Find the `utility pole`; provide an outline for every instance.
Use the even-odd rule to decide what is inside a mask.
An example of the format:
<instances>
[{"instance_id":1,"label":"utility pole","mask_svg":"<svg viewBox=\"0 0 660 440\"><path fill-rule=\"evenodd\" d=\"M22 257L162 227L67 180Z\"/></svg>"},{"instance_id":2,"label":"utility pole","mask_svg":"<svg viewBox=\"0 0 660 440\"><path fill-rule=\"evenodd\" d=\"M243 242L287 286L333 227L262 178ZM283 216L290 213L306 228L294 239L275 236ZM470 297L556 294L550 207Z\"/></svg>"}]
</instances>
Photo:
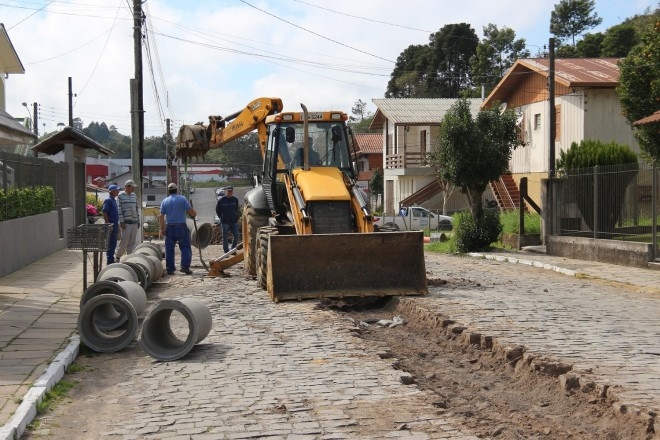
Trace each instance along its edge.
<instances>
[{"instance_id":1,"label":"utility pole","mask_svg":"<svg viewBox=\"0 0 660 440\"><path fill-rule=\"evenodd\" d=\"M555 152L556 130L556 119L555 96L555 43L554 38L549 38L549 75L548 79L549 83L548 85L549 101L549 178L555 178Z\"/></svg>"},{"instance_id":2,"label":"utility pole","mask_svg":"<svg viewBox=\"0 0 660 440\"><path fill-rule=\"evenodd\" d=\"M33 103L33 129L34 133L38 138L38 105L35 101L35 103Z\"/></svg>"},{"instance_id":3,"label":"utility pole","mask_svg":"<svg viewBox=\"0 0 660 440\"><path fill-rule=\"evenodd\" d=\"M544 220L547 220L547 228L545 228L544 235L554 235L554 218L555 198L554 192L556 175L555 170L555 152L556 130L555 88L555 42L554 38L549 38L549 73L548 77L549 125L549 142L548 155L549 165L547 193L547 202L544 208L545 212Z\"/></svg>"},{"instance_id":4,"label":"utility pole","mask_svg":"<svg viewBox=\"0 0 660 440\"><path fill-rule=\"evenodd\" d=\"M68 76L68 102L69 110L68 108L69 115L69 119L68 123L69 127L73 128L73 111L72 104L73 100L72 85L72 78Z\"/></svg>"},{"instance_id":5,"label":"utility pole","mask_svg":"<svg viewBox=\"0 0 660 440\"><path fill-rule=\"evenodd\" d=\"M131 105L132 137L132 170L133 178L136 183L136 194L138 202L138 209L141 214L142 202L142 190L144 130L142 67L142 0L133 0L134 24L134 50L135 72L134 78L130 81Z\"/></svg>"},{"instance_id":6,"label":"utility pole","mask_svg":"<svg viewBox=\"0 0 660 440\"><path fill-rule=\"evenodd\" d=\"M166 195L167 193L167 187L170 182L170 166L171 168L170 156L171 126L171 122L170 118L166 118L166 130L167 134L166 141Z\"/></svg>"}]
</instances>

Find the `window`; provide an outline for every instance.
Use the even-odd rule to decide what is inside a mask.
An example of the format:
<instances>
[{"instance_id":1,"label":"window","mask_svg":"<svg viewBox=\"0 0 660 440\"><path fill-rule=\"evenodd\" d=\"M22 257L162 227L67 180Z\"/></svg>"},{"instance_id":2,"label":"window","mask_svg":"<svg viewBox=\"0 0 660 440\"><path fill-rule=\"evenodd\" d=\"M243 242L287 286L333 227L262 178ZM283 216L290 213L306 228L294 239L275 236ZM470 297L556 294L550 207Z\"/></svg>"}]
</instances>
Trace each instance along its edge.
<instances>
[{"instance_id":1,"label":"window","mask_svg":"<svg viewBox=\"0 0 660 440\"><path fill-rule=\"evenodd\" d=\"M534 117L534 130L537 130L541 128L541 115L539 114L535 114Z\"/></svg>"}]
</instances>

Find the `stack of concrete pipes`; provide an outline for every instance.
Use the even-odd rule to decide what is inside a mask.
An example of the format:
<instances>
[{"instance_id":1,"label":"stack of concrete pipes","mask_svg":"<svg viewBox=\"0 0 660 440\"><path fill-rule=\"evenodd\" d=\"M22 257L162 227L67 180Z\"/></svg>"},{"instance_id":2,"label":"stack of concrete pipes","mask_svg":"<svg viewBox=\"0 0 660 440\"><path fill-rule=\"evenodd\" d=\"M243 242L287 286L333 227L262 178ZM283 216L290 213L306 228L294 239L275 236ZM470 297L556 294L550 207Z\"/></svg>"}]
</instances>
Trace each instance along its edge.
<instances>
[{"instance_id":1,"label":"stack of concrete pipes","mask_svg":"<svg viewBox=\"0 0 660 440\"><path fill-rule=\"evenodd\" d=\"M140 244L119 263L110 264L100 271L97 277L97 281L85 290L80 300L80 311L77 328L82 341L91 349L98 352L116 352L128 346L136 337L138 329L138 318L147 308L147 289L163 275L163 252L161 247L153 243L146 242ZM204 304L194 299L185 298L178 300L160 300L144 319L139 344L146 353L159 360L166 361L178 359L186 355L193 347L207 336L211 329L211 313ZM187 321L188 336L182 342L172 330L170 319L173 311L179 312Z\"/></svg>"}]
</instances>

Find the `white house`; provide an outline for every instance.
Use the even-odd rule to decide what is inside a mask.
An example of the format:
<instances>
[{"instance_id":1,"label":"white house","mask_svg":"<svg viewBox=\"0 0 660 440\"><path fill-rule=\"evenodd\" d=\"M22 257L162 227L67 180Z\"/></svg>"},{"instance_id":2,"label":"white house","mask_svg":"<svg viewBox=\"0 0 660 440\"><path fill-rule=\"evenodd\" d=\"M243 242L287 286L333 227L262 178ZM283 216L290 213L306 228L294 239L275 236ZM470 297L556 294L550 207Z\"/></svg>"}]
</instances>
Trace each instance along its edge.
<instances>
[{"instance_id":1,"label":"white house","mask_svg":"<svg viewBox=\"0 0 660 440\"><path fill-rule=\"evenodd\" d=\"M371 100L378 107L370 128L375 129L382 129L383 137L384 212L389 214L397 212L402 205L422 204L431 210L443 209L443 199L437 186L436 171L428 164L428 157L436 148L440 123L449 109L458 100L452 99L418 98L384 98ZM456 189L448 200L447 213L467 208L466 197ZM469 99L472 113L476 117L482 103L482 99Z\"/></svg>"},{"instance_id":2,"label":"white house","mask_svg":"<svg viewBox=\"0 0 660 440\"><path fill-rule=\"evenodd\" d=\"M632 127L623 115L618 96L615 89L619 82L619 70L616 58L555 59L555 159L574 142L579 143L585 139L599 140L605 143L613 142L628 145L638 154L639 147L635 140ZM508 168L517 184L523 176L528 178L530 196L540 205L540 179L547 178L550 167L550 110L548 84L549 74L549 60L545 58L517 60L483 103L482 108L496 105L515 110L518 115L520 139L525 145L514 150Z\"/></svg>"}]
</instances>

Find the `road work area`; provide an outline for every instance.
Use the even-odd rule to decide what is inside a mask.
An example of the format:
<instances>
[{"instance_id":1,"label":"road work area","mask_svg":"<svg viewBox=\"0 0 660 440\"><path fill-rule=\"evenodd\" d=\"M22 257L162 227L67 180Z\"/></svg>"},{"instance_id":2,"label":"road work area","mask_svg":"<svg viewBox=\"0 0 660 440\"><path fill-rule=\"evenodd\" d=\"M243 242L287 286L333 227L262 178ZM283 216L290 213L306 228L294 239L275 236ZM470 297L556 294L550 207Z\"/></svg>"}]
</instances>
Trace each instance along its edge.
<instances>
[{"instance_id":1,"label":"road work area","mask_svg":"<svg viewBox=\"0 0 660 440\"><path fill-rule=\"evenodd\" d=\"M416 439L533 438L554 439L633 438L656 438L660 383L657 355L660 351L660 296L656 290L610 280L580 278L529 265L480 258L425 254L429 291L428 296L399 298L368 307L348 307L340 302L292 301L273 303L252 277L247 279L240 265L226 270L227 277L207 278L201 266L193 267L194 274L169 277L150 288L148 309L159 299L189 297L205 303L213 316L213 329L186 357L163 363L146 355L135 342L119 352L98 354L83 350L63 380L75 384L63 399L39 417L23 438L219 439L224 438L320 439L412 438ZM218 254L215 245L203 251Z\"/></svg>"}]
</instances>

